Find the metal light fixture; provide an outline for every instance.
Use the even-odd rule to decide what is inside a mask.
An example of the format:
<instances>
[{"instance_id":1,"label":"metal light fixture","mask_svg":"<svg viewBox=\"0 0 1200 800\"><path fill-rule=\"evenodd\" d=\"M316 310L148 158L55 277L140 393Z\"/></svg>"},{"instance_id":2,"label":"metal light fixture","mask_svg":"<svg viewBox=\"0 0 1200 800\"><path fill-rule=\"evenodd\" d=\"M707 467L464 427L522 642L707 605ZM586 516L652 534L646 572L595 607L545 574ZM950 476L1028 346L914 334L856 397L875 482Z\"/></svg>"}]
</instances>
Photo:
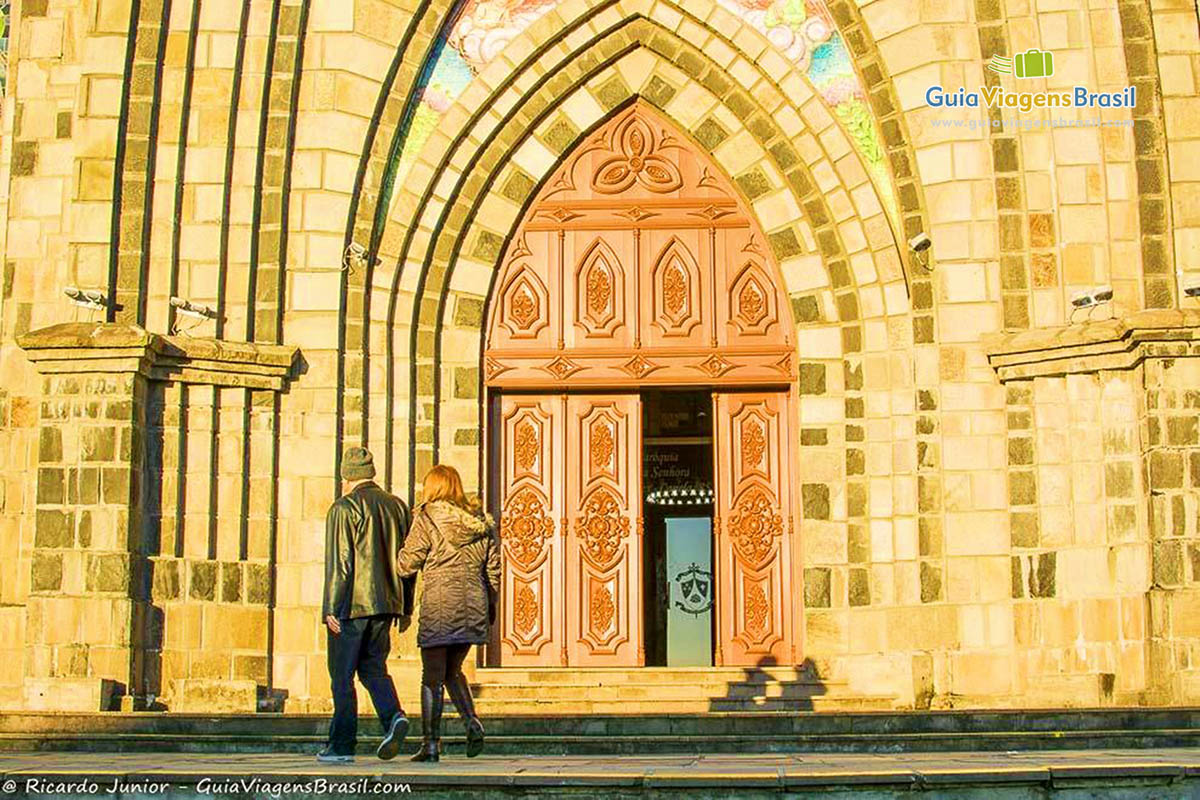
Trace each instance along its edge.
<instances>
[{"instance_id":1,"label":"metal light fixture","mask_svg":"<svg viewBox=\"0 0 1200 800\"><path fill-rule=\"evenodd\" d=\"M1101 285L1088 290L1079 291L1072 295L1070 303L1073 307L1069 320L1073 321L1075 314L1081 310L1087 309L1089 318L1096 308L1112 302L1114 296L1113 287L1109 285Z\"/></svg>"},{"instance_id":2,"label":"metal light fixture","mask_svg":"<svg viewBox=\"0 0 1200 800\"><path fill-rule=\"evenodd\" d=\"M914 254L914 260L926 271L931 273L932 270L929 265L929 261L928 252L932 244L930 237L924 231L920 231L908 240L908 245Z\"/></svg>"},{"instance_id":3,"label":"metal light fixture","mask_svg":"<svg viewBox=\"0 0 1200 800\"><path fill-rule=\"evenodd\" d=\"M180 315L200 320L215 319L217 315L216 310L206 305L200 305L181 297L173 296L170 299L170 305L175 308Z\"/></svg>"},{"instance_id":4,"label":"metal light fixture","mask_svg":"<svg viewBox=\"0 0 1200 800\"><path fill-rule=\"evenodd\" d=\"M368 259L368 252L366 248L357 242L352 241L347 247L343 254L342 265L342 271L349 271L358 266L366 266ZM382 263L382 259L376 255L372 261L372 266L377 266Z\"/></svg>"},{"instance_id":5,"label":"metal light fixture","mask_svg":"<svg viewBox=\"0 0 1200 800\"><path fill-rule=\"evenodd\" d=\"M101 310L108 307L109 301L105 293L99 290L83 290L73 286L69 286L64 288L64 293L73 304L92 310Z\"/></svg>"}]
</instances>

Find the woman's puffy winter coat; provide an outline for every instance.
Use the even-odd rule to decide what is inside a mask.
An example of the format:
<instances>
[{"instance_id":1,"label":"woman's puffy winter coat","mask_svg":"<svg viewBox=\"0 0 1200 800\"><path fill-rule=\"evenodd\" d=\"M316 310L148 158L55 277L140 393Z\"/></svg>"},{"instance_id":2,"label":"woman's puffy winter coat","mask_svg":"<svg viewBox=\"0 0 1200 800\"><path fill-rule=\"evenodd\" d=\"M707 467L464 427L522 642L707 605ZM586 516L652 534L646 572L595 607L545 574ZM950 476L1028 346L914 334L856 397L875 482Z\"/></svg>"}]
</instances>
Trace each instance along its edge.
<instances>
[{"instance_id":1,"label":"woman's puffy winter coat","mask_svg":"<svg viewBox=\"0 0 1200 800\"><path fill-rule=\"evenodd\" d=\"M481 644L486 642L489 622L489 605L494 603L500 586L500 554L494 525L489 516L477 516L446 501L436 501L419 507L398 558L398 574L405 578L423 570L423 592L419 610L418 645L423 648L456 644Z\"/></svg>"}]
</instances>

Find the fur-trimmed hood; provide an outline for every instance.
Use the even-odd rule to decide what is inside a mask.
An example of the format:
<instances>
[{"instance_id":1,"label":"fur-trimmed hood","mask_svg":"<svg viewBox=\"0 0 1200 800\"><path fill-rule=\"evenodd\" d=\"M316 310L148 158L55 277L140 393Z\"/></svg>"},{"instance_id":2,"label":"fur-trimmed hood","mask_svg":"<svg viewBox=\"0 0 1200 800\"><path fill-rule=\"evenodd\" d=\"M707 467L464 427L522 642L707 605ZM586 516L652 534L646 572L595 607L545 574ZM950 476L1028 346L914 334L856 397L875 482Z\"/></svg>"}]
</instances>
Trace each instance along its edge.
<instances>
[{"instance_id":1,"label":"fur-trimmed hood","mask_svg":"<svg viewBox=\"0 0 1200 800\"><path fill-rule=\"evenodd\" d=\"M474 514L447 501L439 500L424 505L424 509L445 539L455 548L461 548L489 535L489 531L494 527L494 522L488 514Z\"/></svg>"}]
</instances>

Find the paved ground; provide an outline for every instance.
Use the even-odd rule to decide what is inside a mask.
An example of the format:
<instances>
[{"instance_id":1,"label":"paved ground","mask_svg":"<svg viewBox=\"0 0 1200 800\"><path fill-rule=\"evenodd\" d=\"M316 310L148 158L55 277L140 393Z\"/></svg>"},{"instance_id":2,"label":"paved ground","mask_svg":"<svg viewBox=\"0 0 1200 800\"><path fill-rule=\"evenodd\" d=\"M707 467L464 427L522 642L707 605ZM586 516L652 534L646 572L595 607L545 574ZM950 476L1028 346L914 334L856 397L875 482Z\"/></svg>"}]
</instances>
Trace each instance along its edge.
<instances>
[{"instance_id":1,"label":"paved ground","mask_svg":"<svg viewBox=\"0 0 1200 800\"><path fill-rule=\"evenodd\" d=\"M164 781L181 788L245 777L270 782L322 778L331 780L406 783L416 792L451 786L517 790L544 787L608 787L615 791L734 787L773 790L842 785L923 788L961 784L1055 784L1084 780L1142 780L1190 785L1200 795L1200 749L1166 749L983 753L907 753L891 755L821 754L661 756L647 757L482 757L470 760L457 753L447 756L438 764L413 764L402 758L389 763L361 756L354 765L320 765L311 757L283 755L0 753L0 795L38 795L30 781L91 779L106 788L119 778L129 782Z\"/></svg>"}]
</instances>

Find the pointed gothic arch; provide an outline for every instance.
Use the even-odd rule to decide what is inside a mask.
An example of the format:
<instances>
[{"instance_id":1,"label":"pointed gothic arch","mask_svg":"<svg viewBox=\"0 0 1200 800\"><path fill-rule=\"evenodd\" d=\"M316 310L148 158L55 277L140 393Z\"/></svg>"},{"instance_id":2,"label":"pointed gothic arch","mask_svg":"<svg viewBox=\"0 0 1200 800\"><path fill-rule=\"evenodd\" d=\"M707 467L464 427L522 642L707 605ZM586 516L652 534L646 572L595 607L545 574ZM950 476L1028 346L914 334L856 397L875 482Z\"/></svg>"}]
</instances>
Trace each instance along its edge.
<instances>
[{"instance_id":1,"label":"pointed gothic arch","mask_svg":"<svg viewBox=\"0 0 1200 800\"><path fill-rule=\"evenodd\" d=\"M487 326L485 381L490 388L550 388L567 386L702 385L778 385L794 381L795 334L781 274L757 221L721 168L670 121L643 103L633 103L586 136L552 174L525 213L504 255ZM545 303L533 302L530 286L545 287ZM514 333L514 320L521 320L529 334Z\"/></svg>"}]
</instances>

